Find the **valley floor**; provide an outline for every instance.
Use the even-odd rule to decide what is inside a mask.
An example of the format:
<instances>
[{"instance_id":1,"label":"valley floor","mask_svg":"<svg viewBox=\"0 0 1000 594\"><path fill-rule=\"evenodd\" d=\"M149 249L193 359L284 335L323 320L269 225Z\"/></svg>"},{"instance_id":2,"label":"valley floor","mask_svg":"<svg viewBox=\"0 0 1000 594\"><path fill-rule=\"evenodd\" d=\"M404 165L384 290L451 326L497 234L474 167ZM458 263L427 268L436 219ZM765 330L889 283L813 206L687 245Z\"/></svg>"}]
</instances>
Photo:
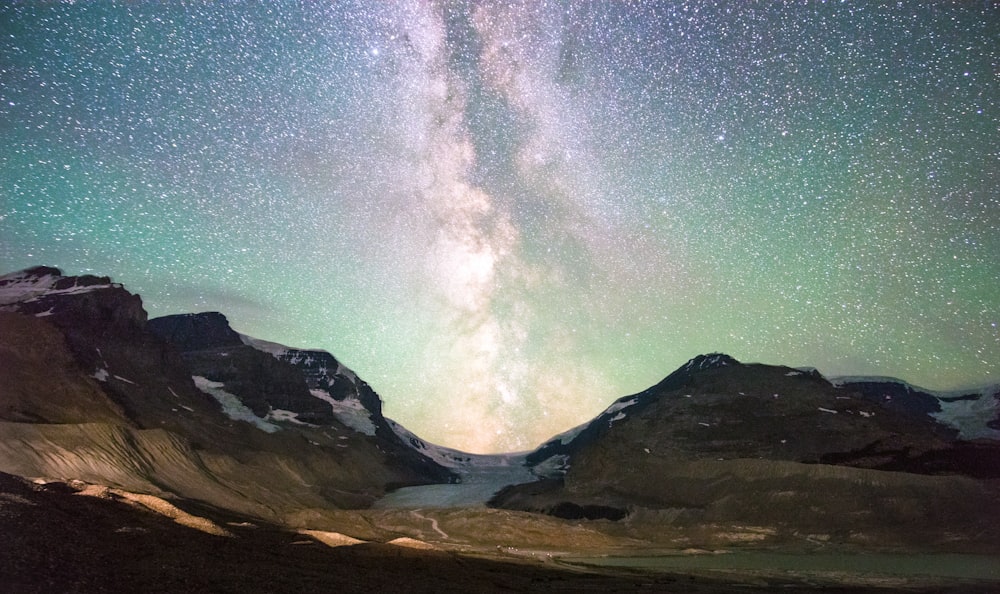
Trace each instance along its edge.
<instances>
[{"instance_id":1,"label":"valley floor","mask_svg":"<svg viewBox=\"0 0 1000 594\"><path fill-rule=\"evenodd\" d=\"M320 537L287 531L184 502L175 502L194 514L209 518L232 535L220 536L200 531L110 497L84 497L62 483L39 485L8 475L0 475L0 532L4 540L0 553L1 589L13 592L283 592L363 592L382 591L413 592L621 592L642 591L703 593L766 592L778 588L800 592L995 592L996 582L929 578L914 579L817 574L795 574L761 571L719 572L677 569L663 571L565 564L541 551L528 552L512 548L457 551L404 540L401 545L371 543L333 547L322 544Z\"/></svg>"}]
</instances>

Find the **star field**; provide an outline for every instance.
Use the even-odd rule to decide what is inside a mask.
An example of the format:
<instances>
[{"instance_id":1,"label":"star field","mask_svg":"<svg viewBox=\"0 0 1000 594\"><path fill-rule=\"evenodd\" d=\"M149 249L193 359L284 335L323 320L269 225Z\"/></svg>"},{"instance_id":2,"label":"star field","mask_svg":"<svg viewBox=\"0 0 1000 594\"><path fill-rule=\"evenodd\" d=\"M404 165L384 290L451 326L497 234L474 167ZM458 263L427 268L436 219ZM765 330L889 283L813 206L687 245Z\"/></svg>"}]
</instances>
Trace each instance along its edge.
<instances>
[{"instance_id":1,"label":"star field","mask_svg":"<svg viewBox=\"0 0 1000 594\"><path fill-rule=\"evenodd\" d=\"M901 2L888 6L846 2L411 2L6 2L0 6L0 259L4 272L39 264L112 276L142 296L150 314L222 310L237 330L270 341L329 350L368 381L384 398L386 413L429 441L473 451L524 450L595 415L617 397L645 389L697 353L723 351L741 360L818 367L824 374L889 374L935 390L1000 381L1000 8L996 2Z\"/></svg>"}]
</instances>

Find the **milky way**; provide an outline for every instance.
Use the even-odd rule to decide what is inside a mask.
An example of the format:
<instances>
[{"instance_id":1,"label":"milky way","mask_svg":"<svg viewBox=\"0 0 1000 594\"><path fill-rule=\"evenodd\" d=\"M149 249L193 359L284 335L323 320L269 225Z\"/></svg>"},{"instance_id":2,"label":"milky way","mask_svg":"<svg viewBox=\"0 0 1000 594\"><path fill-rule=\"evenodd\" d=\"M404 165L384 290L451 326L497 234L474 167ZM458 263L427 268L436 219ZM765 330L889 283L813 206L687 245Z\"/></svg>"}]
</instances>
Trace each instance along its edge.
<instances>
[{"instance_id":1,"label":"milky way","mask_svg":"<svg viewBox=\"0 0 1000 594\"><path fill-rule=\"evenodd\" d=\"M616 398L646 388L697 353L721 351L746 361L815 366L827 374L886 374L937 389L1000 381L1000 8L995 2L904 2L888 7L842 2L410 2L19 2L0 5L0 258L4 272L38 264L112 276L142 296L151 315L212 310L225 312L236 330L268 340L332 351L381 393L387 414L431 441L475 451L522 450L593 416Z\"/></svg>"}]
</instances>

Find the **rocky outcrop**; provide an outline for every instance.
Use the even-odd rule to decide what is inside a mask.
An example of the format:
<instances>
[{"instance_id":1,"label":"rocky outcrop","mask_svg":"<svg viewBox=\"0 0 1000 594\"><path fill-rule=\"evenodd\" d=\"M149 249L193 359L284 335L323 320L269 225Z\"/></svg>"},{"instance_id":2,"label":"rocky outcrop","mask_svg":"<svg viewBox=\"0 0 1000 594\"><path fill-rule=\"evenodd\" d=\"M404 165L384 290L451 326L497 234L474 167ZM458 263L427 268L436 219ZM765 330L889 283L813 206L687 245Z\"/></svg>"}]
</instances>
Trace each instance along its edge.
<instances>
[{"instance_id":1,"label":"rocky outcrop","mask_svg":"<svg viewBox=\"0 0 1000 594\"><path fill-rule=\"evenodd\" d=\"M237 347L243 345L240 335L231 328L225 316L217 312L207 312L199 314L187 314L166 316L153 319L149 321L148 328L153 332L183 352L191 352L212 349Z\"/></svg>"},{"instance_id":2,"label":"rocky outcrop","mask_svg":"<svg viewBox=\"0 0 1000 594\"><path fill-rule=\"evenodd\" d=\"M369 436L386 457L386 463L399 470L413 472L416 477L427 477L432 482L449 482L455 479L452 474L400 438L383 415L381 399L369 386L327 352L292 348L242 335L234 331L223 314L216 312L167 316L150 320L149 326L151 330L180 349L193 374L222 384L221 388L234 395L258 417L266 419L291 413L296 421L320 427L331 426L357 431Z\"/></svg>"},{"instance_id":3,"label":"rocky outcrop","mask_svg":"<svg viewBox=\"0 0 1000 594\"><path fill-rule=\"evenodd\" d=\"M234 395L258 417L265 418L273 410L294 411L300 421L313 424L328 424L337 422L328 404L311 395L301 372L293 366L243 343L239 334L231 329L226 318L221 313L211 312L203 314L174 315L151 320L148 327L152 332L179 349L192 374L224 384L226 391Z\"/></svg>"}]
</instances>

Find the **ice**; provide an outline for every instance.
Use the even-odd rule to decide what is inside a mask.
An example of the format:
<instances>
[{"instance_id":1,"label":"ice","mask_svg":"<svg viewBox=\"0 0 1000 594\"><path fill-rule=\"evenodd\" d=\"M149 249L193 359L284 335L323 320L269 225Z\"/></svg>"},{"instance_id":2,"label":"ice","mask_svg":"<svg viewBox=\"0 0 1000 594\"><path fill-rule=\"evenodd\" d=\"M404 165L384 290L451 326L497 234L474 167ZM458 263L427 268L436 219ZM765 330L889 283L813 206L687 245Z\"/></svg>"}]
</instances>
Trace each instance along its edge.
<instances>
[{"instance_id":1,"label":"ice","mask_svg":"<svg viewBox=\"0 0 1000 594\"><path fill-rule=\"evenodd\" d=\"M281 428L258 417L234 395L222 390L225 384L210 380L201 376L192 376L196 387L217 400L221 406L223 413L233 420L247 422L268 433L278 432Z\"/></svg>"},{"instance_id":2,"label":"ice","mask_svg":"<svg viewBox=\"0 0 1000 594\"><path fill-rule=\"evenodd\" d=\"M64 277L53 275L33 276L27 275L22 271L0 277L0 306L31 301L43 295L67 294L80 294L108 288L121 287L117 284L74 285L63 289L57 290L53 288L57 282ZM39 315L51 315L51 311Z\"/></svg>"},{"instance_id":3,"label":"ice","mask_svg":"<svg viewBox=\"0 0 1000 594\"><path fill-rule=\"evenodd\" d=\"M615 402L607 409L601 415L608 415L616 413L635 404L638 400L637 396L626 400L620 400Z\"/></svg>"},{"instance_id":4,"label":"ice","mask_svg":"<svg viewBox=\"0 0 1000 594\"><path fill-rule=\"evenodd\" d=\"M313 426L308 423L298 420L298 413L292 411L280 409L271 409L265 418L266 421L287 422L304 426Z\"/></svg>"},{"instance_id":5,"label":"ice","mask_svg":"<svg viewBox=\"0 0 1000 594\"><path fill-rule=\"evenodd\" d=\"M998 403L992 396L992 392L997 391L995 385L992 389L983 389L979 398L972 400L939 401L943 411L930 414L936 420L959 430L959 438L964 439L971 439L984 438L996 440L1000 440L1000 430L989 427L987 423L998 416Z\"/></svg>"},{"instance_id":6,"label":"ice","mask_svg":"<svg viewBox=\"0 0 1000 594\"><path fill-rule=\"evenodd\" d=\"M537 481L537 465L534 472L524 465L525 454L481 455L461 453L461 462L451 457L449 466L459 477L459 483L430 485L397 489L376 502L374 507L379 509L394 508L415 509L484 506L489 499L505 486ZM448 452L456 451L431 444L425 444L429 457L449 460ZM565 462L565 457L553 457L562 459L559 464Z\"/></svg>"},{"instance_id":7,"label":"ice","mask_svg":"<svg viewBox=\"0 0 1000 594\"><path fill-rule=\"evenodd\" d=\"M255 338L245 335L239 333L239 338L244 344L252 347L258 350L272 355L277 358L281 358L289 349L284 345Z\"/></svg>"},{"instance_id":8,"label":"ice","mask_svg":"<svg viewBox=\"0 0 1000 594\"><path fill-rule=\"evenodd\" d=\"M346 398L342 400L336 400L323 389L311 389L309 394L329 403L336 418L345 425L366 435L374 436L376 432L376 426L372 420L370 411L356 398Z\"/></svg>"},{"instance_id":9,"label":"ice","mask_svg":"<svg viewBox=\"0 0 1000 594\"><path fill-rule=\"evenodd\" d=\"M544 466L546 461L532 470L525 465L526 453L500 454L471 454L425 442L397 423L389 421L393 429L401 438L423 454L459 475L459 483L422 486L398 489L375 503L375 508L442 508L484 505L498 491L508 485L536 481L539 466ZM565 463L565 456L561 456L557 464Z\"/></svg>"},{"instance_id":10,"label":"ice","mask_svg":"<svg viewBox=\"0 0 1000 594\"><path fill-rule=\"evenodd\" d=\"M551 441L559 440L564 445L566 445L573 441L589 424L589 421L557 435L550 440Z\"/></svg>"},{"instance_id":11,"label":"ice","mask_svg":"<svg viewBox=\"0 0 1000 594\"><path fill-rule=\"evenodd\" d=\"M552 456L533 466L532 471L537 477L548 478L559 477L564 475L568 469L569 456L561 454Z\"/></svg>"},{"instance_id":12,"label":"ice","mask_svg":"<svg viewBox=\"0 0 1000 594\"><path fill-rule=\"evenodd\" d=\"M1000 392L1000 385L989 385L966 389L943 391L935 391L916 386L893 377L871 376L842 376L828 379L834 386L841 386L851 383L867 382L894 383L914 391L926 393L936 398L942 411L928 414L935 420L958 430L960 439L973 439L982 438L1000 440L1000 430L989 427L989 422L1000 417L1000 402L993 395ZM964 399L968 396L979 396L974 398ZM889 401L891 397L887 395L885 399Z\"/></svg>"}]
</instances>

